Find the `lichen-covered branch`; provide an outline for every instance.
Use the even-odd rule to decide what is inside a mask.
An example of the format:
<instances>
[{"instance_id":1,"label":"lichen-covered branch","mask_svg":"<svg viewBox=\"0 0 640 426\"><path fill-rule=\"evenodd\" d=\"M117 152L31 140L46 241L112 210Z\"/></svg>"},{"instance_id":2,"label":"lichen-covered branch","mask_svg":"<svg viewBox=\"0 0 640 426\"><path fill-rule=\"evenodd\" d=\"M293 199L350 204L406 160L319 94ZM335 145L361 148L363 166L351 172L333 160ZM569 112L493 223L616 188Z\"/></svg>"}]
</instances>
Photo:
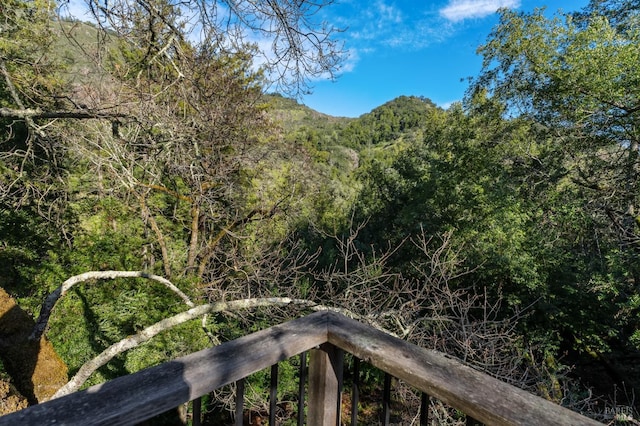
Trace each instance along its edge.
<instances>
[{"instance_id":1,"label":"lichen-covered branch","mask_svg":"<svg viewBox=\"0 0 640 426\"><path fill-rule=\"evenodd\" d=\"M97 356L83 365L72 379L52 396L52 400L79 390L85 381L99 368L116 356L145 342L160 333L183 323L200 317L207 314L217 312L228 312L267 306L284 306L292 304L311 307L315 306L314 302L302 299L282 298L258 298L254 299L245 299L226 302L220 302L198 306L176 315L162 320L146 328L137 334L123 339L107 348Z\"/></svg>"},{"instance_id":2,"label":"lichen-covered branch","mask_svg":"<svg viewBox=\"0 0 640 426\"><path fill-rule=\"evenodd\" d=\"M45 119L110 119L123 118L127 117L127 114L88 110L81 109L75 110L66 110L46 111L36 108L29 108L23 107L16 109L12 108L2 107L0 110L0 117L5 118L10 118L22 120ZM36 125L29 122L30 126L37 127Z\"/></svg>"},{"instance_id":3,"label":"lichen-covered branch","mask_svg":"<svg viewBox=\"0 0 640 426\"><path fill-rule=\"evenodd\" d=\"M167 279L159 276L140 271L92 271L74 276L68 279L59 287L48 296L43 303L40 313L33 330L29 338L32 340L39 340L47 326L50 315L58 300L63 296L75 285L89 280L96 279L103 280L121 278L144 278L156 281L162 284L175 293L184 301L187 306L191 307L195 306L188 296Z\"/></svg>"}]
</instances>

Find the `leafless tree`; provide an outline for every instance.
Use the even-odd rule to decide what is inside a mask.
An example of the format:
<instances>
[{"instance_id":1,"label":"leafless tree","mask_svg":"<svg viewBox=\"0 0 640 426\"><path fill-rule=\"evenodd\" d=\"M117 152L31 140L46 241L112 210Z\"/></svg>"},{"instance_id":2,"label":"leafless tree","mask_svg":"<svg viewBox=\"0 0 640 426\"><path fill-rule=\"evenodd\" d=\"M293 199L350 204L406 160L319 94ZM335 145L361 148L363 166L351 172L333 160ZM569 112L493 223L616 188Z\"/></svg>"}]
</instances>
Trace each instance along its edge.
<instances>
[{"instance_id":1,"label":"leafless tree","mask_svg":"<svg viewBox=\"0 0 640 426\"><path fill-rule=\"evenodd\" d=\"M110 134L120 145L120 153L138 150L138 162L161 156L160 167L173 166L172 174L188 179L192 193L175 195L189 198L192 204L190 223L191 239L188 262L190 270L198 270L198 263L211 256L211 244L217 241L201 235L198 228L204 221L202 199L225 204L234 175L247 159L248 151L265 120L258 112L259 95L271 83L278 90L296 94L309 90L309 79L321 76L334 78L344 54L337 37L339 30L319 19L321 9L331 5L332 0L295 2L274 0L263 1L145 0L85 0L95 22L95 40L88 44L77 36L78 26L53 20L53 7L34 8L28 15L15 12L29 5L21 0L12 0L1 12L8 26L6 51L0 52L0 88L8 101L0 110L0 118L8 125L0 155L6 175L0 185L0 197L18 207L34 199L41 214L62 228L66 188L64 166L69 152L76 152L84 141L69 135L91 135L86 127L95 129L93 144L102 144ZM171 194L171 189L153 180L162 177L150 166L145 180L138 176L136 192L141 211L163 250L163 236L148 202L149 191L142 190L139 184ZM59 38L64 38L76 59L86 63L86 70L62 69L50 54ZM224 223L232 227L270 214L275 204L266 209L230 212ZM166 251L163 257L166 275L172 274ZM58 12L66 14L63 1ZM253 136L246 133L248 128L254 129Z\"/></svg>"},{"instance_id":2,"label":"leafless tree","mask_svg":"<svg viewBox=\"0 0 640 426\"><path fill-rule=\"evenodd\" d=\"M113 1L95 0L85 0L99 26L146 48L144 60L167 60L176 72L176 77L181 77L181 68L177 60L182 46L188 38L194 44L213 46L218 51L233 55L244 49L247 43L261 46L256 62L267 69L270 80L279 91L291 94L297 94L308 91L310 79L319 77L335 78L345 54L342 45L337 36L342 31L321 19L321 10L333 4L334 0L311 1L267 0L214 1L194 0L117 0ZM145 15L151 23L141 30L132 17Z\"/></svg>"},{"instance_id":3,"label":"leafless tree","mask_svg":"<svg viewBox=\"0 0 640 426\"><path fill-rule=\"evenodd\" d=\"M215 313L223 315L203 321L204 332L212 321L226 320L249 324L251 319L246 310L262 310L276 324L306 311L332 309L422 346L437 349L493 376L530 390L548 385L555 372L545 371L544 360L536 359L535 348L528 347L514 331L522 311L507 317L500 316L499 300L491 300L485 292L458 286L458 279L470 271L463 269L461 260L450 244L451 234L429 237L423 233L414 239L405 241L419 249L422 255L413 265L414 273L403 274L395 271L390 261L397 247L380 253L357 246L359 227L355 227L347 237L335 237L338 254L336 264L317 270L317 253L309 253L292 244L281 243L268 250L257 250L247 257L239 243L223 257L216 257L214 264L220 267L209 277L217 280L200 284L210 300L197 306L174 285L164 278L137 272L116 271L92 272L71 278L45 300L36 328L43 329L56 301L72 287L88 280L124 277L140 277L152 279L167 287L181 299L188 309L153 324L113 344L84 364L66 386L58 391L56 397L78 390L93 372L116 356L145 342L162 332L183 323ZM404 402L418 401L409 389L398 383L394 391ZM451 412L435 400L432 409L444 421ZM258 398L255 402L257 409L265 402ZM225 401L226 390L219 396ZM217 336L212 336L212 343L217 343Z\"/></svg>"}]
</instances>

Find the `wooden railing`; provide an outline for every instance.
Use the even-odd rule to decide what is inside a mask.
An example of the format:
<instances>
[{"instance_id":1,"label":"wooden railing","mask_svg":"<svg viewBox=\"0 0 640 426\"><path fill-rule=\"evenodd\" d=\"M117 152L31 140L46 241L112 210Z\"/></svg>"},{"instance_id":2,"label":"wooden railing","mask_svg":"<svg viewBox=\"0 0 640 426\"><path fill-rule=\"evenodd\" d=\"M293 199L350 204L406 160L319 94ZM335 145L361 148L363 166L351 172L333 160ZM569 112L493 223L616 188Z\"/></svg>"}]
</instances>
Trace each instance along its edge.
<instances>
[{"instance_id":1,"label":"wooden railing","mask_svg":"<svg viewBox=\"0 0 640 426\"><path fill-rule=\"evenodd\" d=\"M157 366L92 387L86 390L28 408L0 418L0 425L123 425L134 424L150 418L303 352L310 351L306 425L335 425L340 423L340 399L343 351L347 352L483 423L491 425L596 425L600 423L477 371L435 351L421 348L333 312L324 311L312 314Z\"/></svg>"}]
</instances>

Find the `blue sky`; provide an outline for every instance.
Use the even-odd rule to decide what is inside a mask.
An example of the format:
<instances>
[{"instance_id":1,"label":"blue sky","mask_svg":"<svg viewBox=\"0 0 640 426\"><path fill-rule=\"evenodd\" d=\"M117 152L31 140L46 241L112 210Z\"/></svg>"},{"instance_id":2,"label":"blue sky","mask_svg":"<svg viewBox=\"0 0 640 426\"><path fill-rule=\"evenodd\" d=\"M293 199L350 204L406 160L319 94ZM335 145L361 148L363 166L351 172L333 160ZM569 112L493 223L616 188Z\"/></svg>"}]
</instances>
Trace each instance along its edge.
<instances>
[{"instance_id":1,"label":"blue sky","mask_svg":"<svg viewBox=\"0 0 640 426\"><path fill-rule=\"evenodd\" d=\"M341 35L350 54L339 77L335 82L320 80L312 82L313 93L302 98L301 102L320 112L336 116L357 117L401 95L425 96L444 108L462 99L468 84L465 78L478 75L482 60L475 52L478 45L483 44L497 21L496 10L502 6L522 11L532 11L536 8L546 6L549 13L562 9L566 12L582 9L589 0L417 0L335 0L338 2L323 9L323 19L347 30Z\"/></svg>"},{"instance_id":2,"label":"blue sky","mask_svg":"<svg viewBox=\"0 0 640 426\"><path fill-rule=\"evenodd\" d=\"M311 82L313 93L300 98L301 102L320 112L335 116L357 117L401 95L425 96L444 108L462 99L468 84L467 78L478 75L482 59L475 53L478 46L484 42L498 20L496 11L500 6L528 12L545 6L549 15L561 9L566 12L578 10L587 5L588 0L335 0L334 4L324 7L315 18L326 21L336 27L346 29L341 35L348 56L337 79L333 81L319 79ZM87 13L86 0L66 0L62 13L84 20L92 19ZM268 48L272 42L258 39L258 43Z\"/></svg>"}]
</instances>

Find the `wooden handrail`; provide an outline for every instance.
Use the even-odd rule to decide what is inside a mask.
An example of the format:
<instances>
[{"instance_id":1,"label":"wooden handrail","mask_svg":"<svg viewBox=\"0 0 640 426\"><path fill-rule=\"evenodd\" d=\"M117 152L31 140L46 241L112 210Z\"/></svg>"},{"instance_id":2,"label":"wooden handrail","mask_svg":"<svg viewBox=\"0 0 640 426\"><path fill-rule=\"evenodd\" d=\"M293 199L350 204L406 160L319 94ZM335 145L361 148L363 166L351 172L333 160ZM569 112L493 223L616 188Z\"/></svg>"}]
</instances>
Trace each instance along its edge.
<instances>
[{"instance_id":1,"label":"wooden handrail","mask_svg":"<svg viewBox=\"0 0 640 426\"><path fill-rule=\"evenodd\" d=\"M473 369L437 351L421 348L373 328L335 313L328 313L328 342L352 354L431 396L436 398L481 422L490 425L568 425L585 426L602 424L568 409Z\"/></svg>"},{"instance_id":2,"label":"wooden handrail","mask_svg":"<svg viewBox=\"0 0 640 426\"><path fill-rule=\"evenodd\" d=\"M333 312L324 311L315 313L145 370L107 382L73 394L0 417L0 425L127 425L145 420L300 353L322 345L320 352L327 353L331 345L348 352L486 424L507 425L596 425L600 423L475 370L436 351L421 348ZM335 362L330 372L311 365L331 366L332 362L319 359L310 364L310 380L331 381L331 374L337 374ZM330 410L337 407L338 395L333 395L334 401L323 401L323 406ZM309 396L310 413L319 413L314 396Z\"/></svg>"},{"instance_id":3,"label":"wooden handrail","mask_svg":"<svg viewBox=\"0 0 640 426\"><path fill-rule=\"evenodd\" d=\"M0 417L0 426L28 425L130 425L148 419L212 391L319 345L327 341L326 315L320 312L254 333L209 349L204 350L105 383L4 416Z\"/></svg>"}]
</instances>

